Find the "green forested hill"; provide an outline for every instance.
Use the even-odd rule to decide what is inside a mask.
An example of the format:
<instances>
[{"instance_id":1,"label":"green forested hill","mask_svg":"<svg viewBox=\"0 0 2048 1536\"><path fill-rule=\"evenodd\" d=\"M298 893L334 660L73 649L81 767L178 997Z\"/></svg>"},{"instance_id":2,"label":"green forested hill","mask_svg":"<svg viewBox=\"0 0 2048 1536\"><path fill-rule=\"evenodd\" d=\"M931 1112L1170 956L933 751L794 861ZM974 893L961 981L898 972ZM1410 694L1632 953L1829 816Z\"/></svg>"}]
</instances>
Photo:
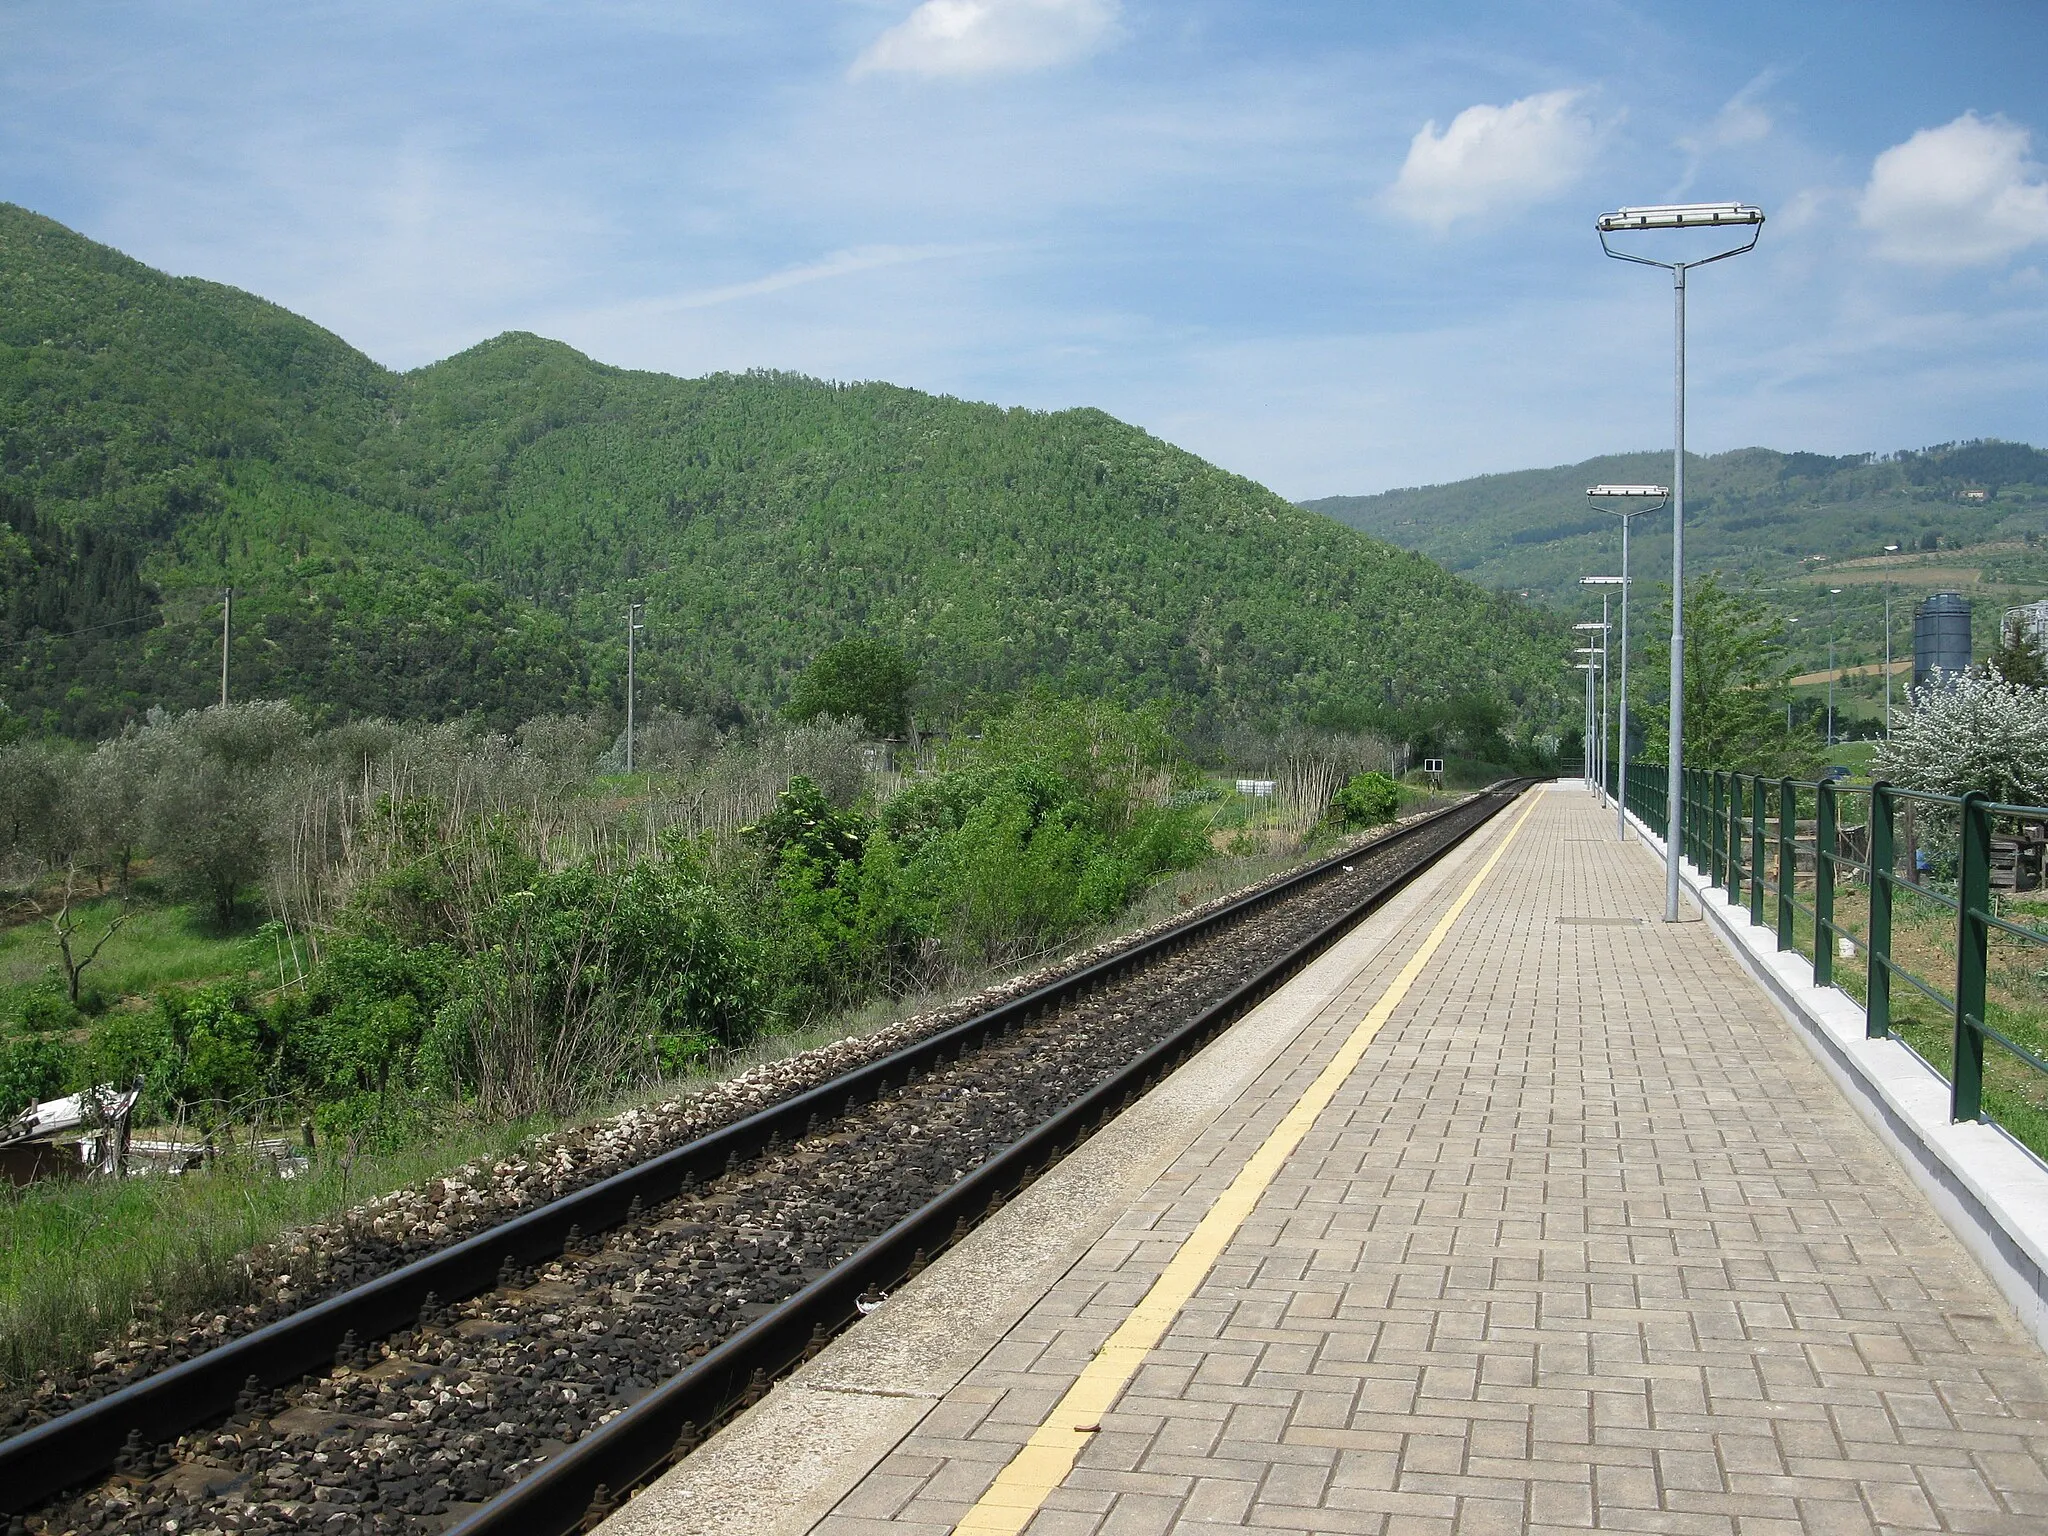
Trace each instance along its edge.
<instances>
[{"instance_id":1,"label":"green forested hill","mask_svg":"<svg viewBox=\"0 0 2048 1536\"><path fill-rule=\"evenodd\" d=\"M1885 584L1893 587L1894 654L1910 655L1912 603L1936 590L1956 590L1971 601L1979 655L1994 647L2006 608L2048 595L2048 453L2024 444L1986 440L1890 454L1839 457L1750 449L1687 459L1687 558L1689 571L1719 570L1737 586L1759 591L1783 617L1795 667L1825 668L1832 634L1837 665L1863 665L1884 658ZM1597 483L1669 483L1669 452L1607 456L1560 468L1516 472L1365 497L1333 497L1304 504L1350 526L1428 555L1476 581L1551 604L1576 617L1598 613L1599 601L1578 587L1579 576L1618 570L1618 519L1587 504L1585 489ZM1669 581L1669 516L1647 514L1636 521L1631 554L1646 585ZM1880 553L1888 543L1902 546L1890 561Z\"/></svg>"},{"instance_id":2,"label":"green forested hill","mask_svg":"<svg viewBox=\"0 0 2048 1536\"><path fill-rule=\"evenodd\" d=\"M77 733L98 733L147 706L202 703L217 690L219 588L235 585L235 691L297 698L321 712L419 717L478 712L495 721L618 699L628 598L646 602L643 672L651 699L682 709L771 709L819 647L854 632L898 642L923 671L926 709L939 716L1031 679L1134 697L1171 695L1219 715L1255 720L1489 692L1525 716L1548 718L1561 686L1556 621L1287 502L1097 411L1008 411L879 384L844 386L772 373L685 380L606 367L536 336L508 335L406 376L388 372L315 325L234 289L162 275L24 210L0 204L0 685L11 708Z\"/></svg>"},{"instance_id":3,"label":"green forested hill","mask_svg":"<svg viewBox=\"0 0 2048 1536\"><path fill-rule=\"evenodd\" d=\"M1752 448L1687 460L1687 559L1751 581L1775 581L1824 564L1874 556L1889 542L1918 553L2015 544L2048 531L2048 452L2017 443L1982 441L1886 455L1829 456ZM1362 497L1330 497L1303 504L1352 527L1427 555L1484 585L1560 599L1584 574L1602 569L1618 544L1616 518L1587 504L1585 488L1598 483L1669 483L1672 464L1667 452L1607 456L1557 468L1524 471ZM1668 579L1668 517L1645 517L1636 523L1646 579Z\"/></svg>"}]
</instances>

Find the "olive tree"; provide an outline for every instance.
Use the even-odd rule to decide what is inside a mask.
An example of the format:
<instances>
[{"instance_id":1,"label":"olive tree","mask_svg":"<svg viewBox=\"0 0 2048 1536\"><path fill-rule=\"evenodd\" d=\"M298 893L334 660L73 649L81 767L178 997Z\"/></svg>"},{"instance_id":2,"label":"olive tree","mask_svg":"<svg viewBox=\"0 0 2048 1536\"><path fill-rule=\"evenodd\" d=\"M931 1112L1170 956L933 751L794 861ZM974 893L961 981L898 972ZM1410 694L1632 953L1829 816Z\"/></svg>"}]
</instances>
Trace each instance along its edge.
<instances>
[{"instance_id":1,"label":"olive tree","mask_svg":"<svg viewBox=\"0 0 2048 1536\"><path fill-rule=\"evenodd\" d=\"M222 926L232 923L242 891L264 872L269 856L273 790L280 770L304 749L308 731L303 717L288 703L253 702L212 707L173 718L156 717L143 735L153 770L146 805L147 840L152 853L170 866L193 895L207 902Z\"/></svg>"},{"instance_id":2,"label":"olive tree","mask_svg":"<svg viewBox=\"0 0 2048 1536\"><path fill-rule=\"evenodd\" d=\"M68 866L77 854L81 837L78 787L80 754L65 743L31 738L0 749L0 858L32 874Z\"/></svg>"},{"instance_id":3,"label":"olive tree","mask_svg":"<svg viewBox=\"0 0 2048 1536\"><path fill-rule=\"evenodd\" d=\"M1948 795L1980 791L2003 803L2048 805L2048 692L1979 671L1949 678L1940 677L1909 692L1907 709L1895 722L1891 737L1879 747L1872 767L1875 774L1907 788Z\"/></svg>"}]
</instances>

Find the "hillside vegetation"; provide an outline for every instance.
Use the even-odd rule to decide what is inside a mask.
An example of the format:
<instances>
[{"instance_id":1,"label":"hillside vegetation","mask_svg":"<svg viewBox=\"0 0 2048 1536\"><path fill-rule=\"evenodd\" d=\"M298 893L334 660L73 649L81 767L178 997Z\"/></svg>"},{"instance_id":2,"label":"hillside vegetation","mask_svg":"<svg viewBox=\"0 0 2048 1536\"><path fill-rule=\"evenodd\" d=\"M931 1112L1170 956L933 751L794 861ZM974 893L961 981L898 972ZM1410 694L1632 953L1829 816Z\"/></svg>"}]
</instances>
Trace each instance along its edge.
<instances>
[{"instance_id":1,"label":"hillside vegetation","mask_svg":"<svg viewBox=\"0 0 2048 1536\"><path fill-rule=\"evenodd\" d=\"M2048 453L2024 444L1984 441L1885 455L1829 456L1755 448L1687 459L1687 555L1730 576L1779 579L1806 565L1876 556L1890 542L1917 552L1996 544L2030 546L2025 535L2048 532ZM1522 471L1361 497L1336 496L1303 504L1351 527L1418 551L1482 584L1551 599L1562 597L1618 547L1617 518L1588 504L1584 490L1598 483L1669 483L1672 464L1668 451L1607 456L1556 468ZM1638 521L1640 572L1650 580L1669 580L1668 517L1650 516ZM2033 580L2048 575L2046 556Z\"/></svg>"},{"instance_id":2,"label":"hillside vegetation","mask_svg":"<svg viewBox=\"0 0 2048 1536\"><path fill-rule=\"evenodd\" d=\"M1882 717L1886 587L1891 588L1893 655L1911 659L1913 603L1935 591L1955 591L1972 601L1975 655L1990 655L2006 608L2048 595L2048 453L2024 444L1986 440L1890 454L1837 457L1751 448L1687 461L1687 562L1693 573L1718 572L1733 588L1759 593L1779 617L1794 670L1822 679L1833 637L1836 668L1870 667L1837 690L1837 710L1851 708L1866 726ZM1557 468L1516 472L1364 497L1332 497L1303 504L1354 528L1418 551L1475 581L1552 605L1575 618L1599 616L1599 599L1578 586L1580 576L1619 570L1619 519L1587 504L1585 488L1598 483L1669 483L1669 452L1609 456ZM1631 560L1646 589L1669 580L1670 516L1658 513L1635 521Z\"/></svg>"},{"instance_id":3,"label":"hillside vegetation","mask_svg":"<svg viewBox=\"0 0 2048 1536\"><path fill-rule=\"evenodd\" d=\"M510 334L408 375L388 372L315 324L215 283L167 277L23 209L0 205L0 690L18 716L77 735L100 735L154 706L192 707L217 694L220 587L235 587L234 693L297 700L320 718L477 716L500 728L551 710L617 705L623 692L625 604L646 601L641 672L650 701L727 722L780 707L801 667L830 641L862 633L899 645L920 670L920 714L942 721L1032 681L1134 701L1172 697L1211 717L1247 721L1376 711L1484 694L1524 720L1549 721L1558 707L1562 631L1553 619L1281 499L1098 411L1008 411L881 384L838 385L779 373L680 379L607 367L540 337Z\"/></svg>"}]
</instances>

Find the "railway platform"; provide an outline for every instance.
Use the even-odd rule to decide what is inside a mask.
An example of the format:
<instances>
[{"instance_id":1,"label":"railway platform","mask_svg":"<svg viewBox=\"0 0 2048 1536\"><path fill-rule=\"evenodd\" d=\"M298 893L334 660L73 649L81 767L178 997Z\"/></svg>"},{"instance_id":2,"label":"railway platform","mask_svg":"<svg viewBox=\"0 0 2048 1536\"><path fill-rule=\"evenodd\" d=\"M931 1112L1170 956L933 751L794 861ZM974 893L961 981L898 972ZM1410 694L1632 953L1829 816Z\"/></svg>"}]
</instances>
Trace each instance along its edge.
<instances>
[{"instance_id":1,"label":"railway platform","mask_svg":"<svg viewBox=\"0 0 2048 1536\"><path fill-rule=\"evenodd\" d=\"M608 1536L818 1532L818 1536L1222 1532L1459 1536L1598 1530L1732 1536L2048 1531L2048 1359L1989 1280L1706 923L1663 924L1661 865L1575 785L1533 791L602 1527Z\"/></svg>"}]
</instances>

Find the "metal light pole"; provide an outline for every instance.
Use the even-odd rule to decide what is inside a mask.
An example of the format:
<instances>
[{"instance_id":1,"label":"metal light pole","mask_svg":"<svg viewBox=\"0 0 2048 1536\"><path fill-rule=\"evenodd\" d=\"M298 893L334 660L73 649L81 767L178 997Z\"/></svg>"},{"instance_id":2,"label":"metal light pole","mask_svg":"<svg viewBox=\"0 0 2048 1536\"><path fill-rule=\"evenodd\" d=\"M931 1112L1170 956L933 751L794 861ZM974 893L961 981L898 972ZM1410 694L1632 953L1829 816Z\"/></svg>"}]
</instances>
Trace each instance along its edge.
<instances>
[{"instance_id":1,"label":"metal light pole","mask_svg":"<svg viewBox=\"0 0 2048 1536\"><path fill-rule=\"evenodd\" d=\"M1668 488L1652 485L1602 485L1589 488L1587 495L1594 504L1611 503L1607 509L1620 516L1622 523L1622 563L1620 577L1584 577L1584 584L1620 584L1621 590L1617 734L1620 790L1616 800L1618 841L1626 838L1625 806L1629 752L1628 729L1629 696L1628 691L1630 567L1630 522L1639 515L1662 510L1669 502Z\"/></svg>"},{"instance_id":2,"label":"metal light pole","mask_svg":"<svg viewBox=\"0 0 2048 1536\"><path fill-rule=\"evenodd\" d=\"M1603 621L1574 624L1573 630L1588 633L1599 632L1601 642L1597 648L1589 644L1581 654L1599 657L1600 683L1597 711L1594 702L1589 673L1588 722L1588 777L1590 786L1604 794L1606 762L1607 687L1606 683L1607 643L1606 599L1603 593Z\"/></svg>"},{"instance_id":3,"label":"metal light pole","mask_svg":"<svg viewBox=\"0 0 2048 1536\"><path fill-rule=\"evenodd\" d=\"M1599 596L1599 793L1608 794L1608 594L1602 592Z\"/></svg>"},{"instance_id":4,"label":"metal light pole","mask_svg":"<svg viewBox=\"0 0 2048 1536\"><path fill-rule=\"evenodd\" d=\"M643 627L640 622L642 607L639 603L629 603L627 622L628 654L628 684L626 706L626 738L625 771L629 777L634 770L636 637Z\"/></svg>"},{"instance_id":5,"label":"metal light pole","mask_svg":"<svg viewBox=\"0 0 2048 1536\"><path fill-rule=\"evenodd\" d=\"M1888 739L1892 729L1893 666L1893 629L1892 610L1893 556L1900 550L1900 545L1890 544L1885 547L1885 685L1885 731Z\"/></svg>"},{"instance_id":6,"label":"metal light pole","mask_svg":"<svg viewBox=\"0 0 2048 1536\"><path fill-rule=\"evenodd\" d=\"M1672 607L1667 799L1666 922L1679 921L1683 751L1684 585L1683 552L1685 392L1685 298L1687 273L1694 268L1742 254L1755 247L1766 216L1755 206L1735 202L1627 208L1600 217L1595 224L1605 254L1615 259L1662 268L1673 274L1674 310L1674 425ZM1705 229L1732 226L1750 229L1748 242L1690 262L1667 262L1615 249L1608 243L1610 235L1657 230Z\"/></svg>"},{"instance_id":7,"label":"metal light pole","mask_svg":"<svg viewBox=\"0 0 2048 1536\"><path fill-rule=\"evenodd\" d=\"M1834 600L1842 591L1838 588L1830 588L1828 592L1829 600L1829 637L1827 703L1827 743L1830 749L1836 742L1834 693L1836 677L1836 609Z\"/></svg>"},{"instance_id":8,"label":"metal light pole","mask_svg":"<svg viewBox=\"0 0 2048 1536\"><path fill-rule=\"evenodd\" d=\"M1586 661L1573 664L1586 669L1587 676L1582 762L1582 776L1589 790L1596 784L1596 722L1594 673L1597 664L1591 659L1601 654L1601 647L1586 645L1575 649L1574 654L1586 657ZM1596 626L1588 624L1573 625L1575 630L1589 630Z\"/></svg>"}]
</instances>

